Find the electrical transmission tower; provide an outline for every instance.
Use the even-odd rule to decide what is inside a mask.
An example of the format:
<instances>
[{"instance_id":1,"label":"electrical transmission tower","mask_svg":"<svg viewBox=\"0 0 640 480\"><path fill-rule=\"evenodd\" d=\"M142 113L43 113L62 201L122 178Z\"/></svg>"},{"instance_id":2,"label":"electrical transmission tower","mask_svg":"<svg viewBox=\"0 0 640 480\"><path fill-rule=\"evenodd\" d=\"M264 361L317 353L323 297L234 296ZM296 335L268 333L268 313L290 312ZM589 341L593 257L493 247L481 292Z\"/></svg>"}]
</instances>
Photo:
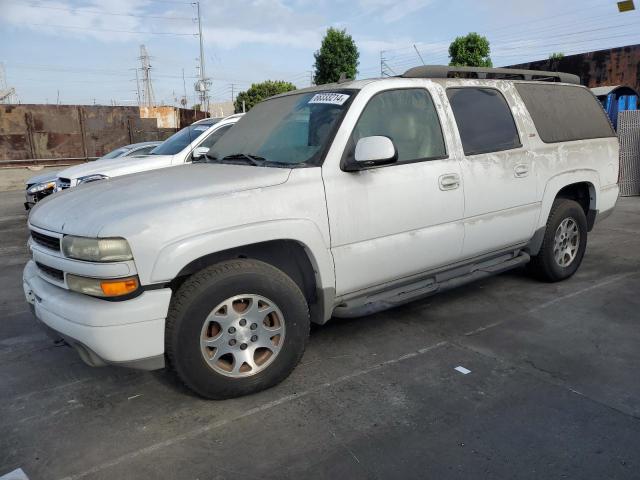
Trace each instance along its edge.
<instances>
[{"instance_id":1,"label":"electrical transmission tower","mask_svg":"<svg viewBox=\"0 0 640 480\"><path fill-rule=\"evenodd\" d=\"M0 62L0 104L8 104L15 103L15 88L8 86L6 80L4 65Z\"/></svg>"},{"instance_id":2,"label":"electrical transmission tower","mask_svg":"<svg viewBox=\"0 0 640 480\"><path fill-rule=\"evenodd\" d=\"M140 45L140 55L139 59L141 63L142 81L142 98L141 105L150 107L155 105L155 101L153 87L150 75L150 72L152 68L150 62L151 57L148 54L145 45Z\"/></svg>"}]
</instances>

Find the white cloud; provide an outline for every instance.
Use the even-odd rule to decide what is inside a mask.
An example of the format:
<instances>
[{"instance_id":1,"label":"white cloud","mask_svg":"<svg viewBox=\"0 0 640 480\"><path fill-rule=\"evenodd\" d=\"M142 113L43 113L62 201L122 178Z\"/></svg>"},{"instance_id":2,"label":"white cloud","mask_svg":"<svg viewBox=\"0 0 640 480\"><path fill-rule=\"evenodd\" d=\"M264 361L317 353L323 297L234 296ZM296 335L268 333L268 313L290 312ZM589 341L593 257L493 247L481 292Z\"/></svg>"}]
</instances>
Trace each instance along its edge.
<instances>
[{"instance_id":1,"label":"white cloud","mask_svg":"<svg viewBox=\"0 0 640 480\"><path fill-rule=\"evenodd\" d=\"M372 16L379 16L384 22L389 23L397 21L417 11L422 9L431 4L434 0L358 0L358 4L365 14Z\"/></svg>"},{"instance_id":2,"label":"white cloud","mask_svg":"<svg viewBox=\"0 0 640 480\"><path fill-rule=\"evenodd\" d=\"M144 31L149 30L140 18L124 15L108 15L109 12L138 15L143 14L143 9L148 2L144 1L112 0L107 4L98 0L93 0L80 7L66 1L55 1L43 3L13 3L8 2L3 4L1 22L20 28L26 28L39 32L43 32L62 37L90 37L105 42L123 42L142 37L140 35L124 33L130 31ZM105 31L105 30L118 30L121 32Z\"/></svg>"},{"instance_id":3,"label":"white cloud","mask_svg":"<svg viewBox=\"0 0 640 480\"><path fill-rule=\"evenodd\" d=\"M207 43L212 43L223 48L232 48L245 44L257 44L317 49L326 26L324 19L316 15L306 13L306 9L295 10L287 5L281 0L210 0L203 6L204 32L204 37Z\"/></svg>"}]
</instances>

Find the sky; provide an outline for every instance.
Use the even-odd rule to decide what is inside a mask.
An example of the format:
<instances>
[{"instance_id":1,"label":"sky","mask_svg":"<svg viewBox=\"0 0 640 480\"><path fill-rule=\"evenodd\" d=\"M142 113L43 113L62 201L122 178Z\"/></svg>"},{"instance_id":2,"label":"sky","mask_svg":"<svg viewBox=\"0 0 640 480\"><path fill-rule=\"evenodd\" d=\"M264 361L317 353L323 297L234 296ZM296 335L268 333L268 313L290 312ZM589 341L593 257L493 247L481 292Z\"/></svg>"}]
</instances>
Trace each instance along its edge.
<instances>
[{"instance_id":1,"label":"sky","mask_svg":"<svg viewBox=\"0 0 640 480\"><path fill-rule=\"evenodd\" d=\"M574 53L640 43L640 12L618 13L615 0L205 0L200 1L205 56L205 72L212 80L212 101L227 101L253 83L269 79L290 81L300 87L309 86L316 51L328 26L344 29L353 37L360 51L359 78L381 76L381 57L387 74L398 74L415 65L448 63L447 47L455 37L475 30L490 40L494 67L546 58L553 52ZM0 0L0 61L3 65L8 85L14 87L20 103L101 104L137 105L136 68L140 67L140 46L144 44L151 58L151 75L156 101L173 106L186 93L190 105L196 102L194 89L199 51L195 3L168 0Z\"/></svg>"}]
</instances>

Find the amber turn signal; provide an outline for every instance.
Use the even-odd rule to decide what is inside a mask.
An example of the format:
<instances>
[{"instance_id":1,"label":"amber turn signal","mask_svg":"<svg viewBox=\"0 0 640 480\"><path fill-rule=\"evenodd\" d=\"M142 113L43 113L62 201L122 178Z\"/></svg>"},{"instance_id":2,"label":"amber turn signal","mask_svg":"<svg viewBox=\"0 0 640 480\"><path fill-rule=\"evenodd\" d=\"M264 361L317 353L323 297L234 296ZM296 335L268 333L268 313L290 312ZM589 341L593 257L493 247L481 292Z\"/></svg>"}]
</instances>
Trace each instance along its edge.
<instances>
[{"instance_id":1,"label":"amber turn signal","mask_svg":"<svg viewBox=\"0 0 640 480\"><path fill-rule=\"evenodd\" d=\"M96 297L116 297L128 295L136 291L139 287L139 282L137 276L113 279L99 279L79 276L71 274L67 274L66 278L67 284L70 290Z\"/></svg>"},{"instance_id":2,"label":"amber turn signal","mask_svg":"<svg viewBox=\"0 0 640 480\"><path fill-rule=\"evenodd\" d=\"M103 280L100 284L102 292L107 297L113 297L127 295L137 290L139 285L138 282L137 277L131 277L127 278L114 280Z\"/></svg>"}]
</instances>

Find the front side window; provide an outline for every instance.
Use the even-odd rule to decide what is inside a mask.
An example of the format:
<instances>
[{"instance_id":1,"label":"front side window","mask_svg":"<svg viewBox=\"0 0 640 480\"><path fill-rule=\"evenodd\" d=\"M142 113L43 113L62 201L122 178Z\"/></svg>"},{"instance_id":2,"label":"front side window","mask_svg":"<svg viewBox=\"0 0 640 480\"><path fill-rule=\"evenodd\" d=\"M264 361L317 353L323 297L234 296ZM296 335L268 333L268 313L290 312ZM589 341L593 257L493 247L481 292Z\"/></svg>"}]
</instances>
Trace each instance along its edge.
<instances>
[{"instance_id":1,"label":"front side window","mask_svg":"<svg viewBox=\"0 0 640 480\"><path fill-rule=\"evenodd\" d=\"M202 147L211 148L234 124L228 124L223 126L222 126L210 134L198 147Z\"/></svg>"},{"instance_id":2,"label":"front side window","mask_svg":"<svg viewBox=\"0 0 640 480\"><path fill-rule=\"evenodd\" d=\"M150 152L155 148L156 148L156 145L152 145L144 147L133 151L128 154L127 156L131 155L132 156L136 156L149 155Z\"/></svg>"},{"instance_id":3,"label":"front side window","mask_svg":"<svg viewBox=\"0 0 640 480\"><path fill-rule=\"evenodd\" d=\"M129 152L129 149L122 147L114 150L101 157L101 159L110 159L117 158L123 156L128 152Z\"/></svg>"},{"instance_id":4,"label":"front side window","mask_svg":"<svg viewBox=\"0 0 640 480\"><path fill-rule=\"evenodd\" d=\"M474 155L483 153L496 152L521 147L519 135L510 108L502 94L497 90L489 88L463 87L465 88L447 88L447 93L459 131L465 155Z\"/></svg>"},{"instance_id":5,"label":"front side window","mask_svg":"<svg viewBox=\"0 0 640 480\"><path fill-rule=\"evenodd\" d=\"M325 150L356 93L355 91L345 89L284 95L266 100L256 105L212 147L208 154L210 161L246 162L249 157L253 163L268 166L290 167L295 166L315 166L320 164Z\"/></svg>"},{"instance_id":6,"label":"front side window","mask_svg":"<svg viewBox=\"0 0 640 480\"><path fill-rule=\"evenodd\" d=\"M184 128L167 139L153 150L150 154L154 155L174 155L180 152L193 142L211 127L211 124L196 124Z\"/></svg>"},{"instance_id":7,"label":"front side window","mask_svg":"<svg viewBox=\"0 0 640 480\"><path fill-rule=\"evenodd\" d=\"M430 94L424 89L402 89L382 92L374 96L366 106L355 127L351 139L351 151L361 138L372 136L385 136L391 139L398 152L397 163L440 158L446 157L446 148L438 116Z\"/></svg>"}]
</instances>

